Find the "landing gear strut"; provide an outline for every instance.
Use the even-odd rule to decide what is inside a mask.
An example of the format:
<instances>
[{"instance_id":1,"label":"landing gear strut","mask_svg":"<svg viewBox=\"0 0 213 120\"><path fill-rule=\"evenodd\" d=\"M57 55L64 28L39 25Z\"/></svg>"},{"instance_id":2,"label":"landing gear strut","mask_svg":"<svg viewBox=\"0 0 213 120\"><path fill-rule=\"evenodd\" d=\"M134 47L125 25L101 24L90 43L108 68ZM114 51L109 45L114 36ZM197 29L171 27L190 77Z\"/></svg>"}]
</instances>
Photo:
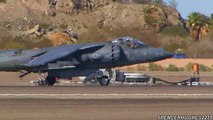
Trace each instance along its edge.
<instances>
[{"instance_id":1,"label":"landing gear strut","mask_svg":"<svg viewBox=\"0 0 213 120\"><path fill-rule=\"evenodd\" d=\"M36 81L32 81L32 83L35 83L39 85L40 86L53 86L56 82L56 78L48 75L44 73L39 73L39 77L37 78L40 80Z\"/></svg>"},{"instance_id":2,"label":"landing gear strut","mask_svg":"<svg viewBox=\"0 0 213 120\"><path fill-rule=\"evenodd\" d=\"M45 80L47 85L49 86L53 86L56 82L56 78L55 77L47 76Z\"/></svg>"}]
</instances>

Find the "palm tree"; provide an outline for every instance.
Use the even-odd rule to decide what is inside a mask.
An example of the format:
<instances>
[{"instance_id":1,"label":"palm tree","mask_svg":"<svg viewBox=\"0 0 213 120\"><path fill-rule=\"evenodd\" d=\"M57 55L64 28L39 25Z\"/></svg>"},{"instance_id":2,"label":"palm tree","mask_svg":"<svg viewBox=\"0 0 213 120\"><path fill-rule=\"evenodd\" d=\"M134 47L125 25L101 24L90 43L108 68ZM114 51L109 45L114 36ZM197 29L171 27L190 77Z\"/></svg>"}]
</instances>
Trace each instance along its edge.
<instances>
[{"instance_id":1,"label":"palm tree","mask_svg":"<svg viewBox=\"0 0 213 120\"><path fill-rule=\"evenodd\" d=\"M190 34L195 41L199 41L201 38L198 36L203 36L203 34L205 34L207 32L208 28L208 17L206 17L206 16L202 14L197 12L195 12L191 13L188 17L189 18L187 22L188 27L189 25L190 30Z\"/></svg>"},{"instance_id":2,"label":"palm tree","mask_svg":"<svg viewBox=\"0 0 213 120\"><path fill-rule=\"evenodd\" d=\"M199 57L199 41L205 37L207 35L208 31L208 17L206 17L206 16L202 14L197 12L195 12L191 13L188 17L188 19L187 24L189 28L191 37L197 42L196 57Z\"/></svg>"},{"instance_id":3,"label":"palm tree","mask_svg":"<svg viewBox=\"0 0 213 120\"><path fill-rule=\"evenodd\" d=\"M213 14L211 14L211 16L209 20L209 24L211 28L212 31L213 29Z\"/></svg>"}]
</instances>

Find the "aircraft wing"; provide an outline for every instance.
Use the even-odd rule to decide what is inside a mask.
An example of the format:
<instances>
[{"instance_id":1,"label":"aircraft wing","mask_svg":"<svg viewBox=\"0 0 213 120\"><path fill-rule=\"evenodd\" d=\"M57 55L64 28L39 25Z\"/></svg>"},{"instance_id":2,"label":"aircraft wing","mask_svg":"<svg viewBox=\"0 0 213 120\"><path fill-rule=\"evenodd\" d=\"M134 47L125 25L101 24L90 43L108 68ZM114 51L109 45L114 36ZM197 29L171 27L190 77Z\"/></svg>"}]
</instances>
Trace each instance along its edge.
<instances>
[{"instance_id":1,"label":"aircraft wing","mask_svg":"<svg viewBox=\"0 0 213 120\"><path fill-rule=\"evenodd\" d=\"M93 49L99 49L105 45L103 44L94 44L90 45L70 45L60 46L47 50L47 52L43 54L37 56L28 63L24 65L28 67L35 67L42 66L46 64L48 64L54 61L56 61L67 56L75 53L76 52L81 51L85 51ZM53 69L63 69L73 67L75 66L70 66L66 65L67 63L64 65L63 61L61 66L61 63L56 65L60 65L60 67L58 66L54 66L54 65L50 68Z\"/></svg>"},{"instance_id":2,"label":"aircraft wing","mask_svg":"<svg viewBox=\"0 0 213 120\"><path fill-rule=\"evenodd\" d=\"M36 57L28 63L24 65L26 66L29 67L36 67L44 65L48 63L64 57L65 57L78 51L81 46L79 45L67 45L63 46L59 46L55 48L53 48L49 50L46 53Z\"/></svg>"},{"instance_id":3,"label":"aircraft wing","mask_svg":"<svg viewBox=\"0 0 213 120\"><path fill-rule=\"evenodd\" d=\"M87 51L89 49L99 49L103 47L104 45L105 47L105 43L95 43L97 44L92 43L94 44L89 44L84 46L79 49L81 51Z\"/></svg>"}]
</instances>

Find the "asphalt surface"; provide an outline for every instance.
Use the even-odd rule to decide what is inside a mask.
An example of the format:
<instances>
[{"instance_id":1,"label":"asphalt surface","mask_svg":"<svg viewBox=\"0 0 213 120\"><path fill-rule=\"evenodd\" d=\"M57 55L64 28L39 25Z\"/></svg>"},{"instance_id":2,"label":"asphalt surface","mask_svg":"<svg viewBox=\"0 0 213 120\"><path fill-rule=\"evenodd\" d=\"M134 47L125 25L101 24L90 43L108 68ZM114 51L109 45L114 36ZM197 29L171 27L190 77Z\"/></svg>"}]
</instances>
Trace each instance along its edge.
<instances>
[{"instance_id":1,"label":"asphalt surface","mask_svg":"<svg viewBox=\"0 0 213 120\"><path fill-rule=\"evenodd\" d=\"M156 120L158 115L213 115L213 87L179 86L142 86L138 85L120 86L113 86L103 87L95 85L96 86L57 86L49 87L29 86L29 79L32 80L37 76L29 76L23 80L17 79L16 74L12 75L8 73L2 73L0 77L0 120ZM190 75L183 73L179 75L169 73L162 75L158 73L152 75L157 76L170 81L179 81L190 77ZM207 81L211 81L213 77L211 73L201 77Z\"/></svg>"},{"instance_id":2,"label":"asphalt surface","mask_svg":"<svg viewBox=\"0 0 213 120\"><path fill-rule=\"evenodd\" d=\"M106 99L76 99L78 100L72 99L14 99L0 99L0 119L3 120L157 120L157 115L213 115L213 104L212 99Z\"/></svg>"},{"instance_id":3,"label":"asphalt surface","mask_svg":"<svg viewBox=\"0 0 213 120\"><path fill-rule=\"evenodd\" d=\"M106 87L100 86L75 86L55 86L51 87L47 86L42 87L36 86L0 86L0 94L213 94L213 87L184 86L178 86L173 85L169 86L110 86Z\"/></svg>"},{"instance_id":4,"label":"asphalt surface","mask_svg":"<svg viewBox=\"0 0 213 120\"><path fill-rule=\"evenodd\" d=\"M0 86L0 120L70 120L156 120L158 115L213 115L213 87L192 87L170 86L161 86L143 87L139 86L119 87L101 87L97 86L83 87L63 87L59 86L55 87L37 87L15 86Z\"/></svg>"}]
</instances>

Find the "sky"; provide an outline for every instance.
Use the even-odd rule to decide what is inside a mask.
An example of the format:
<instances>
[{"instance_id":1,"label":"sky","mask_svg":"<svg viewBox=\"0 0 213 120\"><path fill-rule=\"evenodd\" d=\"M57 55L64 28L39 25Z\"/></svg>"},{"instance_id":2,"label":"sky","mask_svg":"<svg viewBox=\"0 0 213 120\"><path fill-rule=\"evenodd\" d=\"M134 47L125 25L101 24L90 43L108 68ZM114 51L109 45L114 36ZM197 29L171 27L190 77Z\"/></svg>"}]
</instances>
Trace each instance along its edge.
<instances>
[{"instance_id":1,"label":"sky","mask_svg":"<svg viewBox=\"0 0 213 120\"><path fill-rule=\"evenodd\" d=\"M186 19L188 18L188 15L192 12L199 12L206 15L210 17L211 15L212 12L213 14L213 0L175 0L178 4L177 9L181 14L182 17ZM167 1L172 1L170 0L164 0L167 4L169 2Z\"/></svg>"}]
</instances>

